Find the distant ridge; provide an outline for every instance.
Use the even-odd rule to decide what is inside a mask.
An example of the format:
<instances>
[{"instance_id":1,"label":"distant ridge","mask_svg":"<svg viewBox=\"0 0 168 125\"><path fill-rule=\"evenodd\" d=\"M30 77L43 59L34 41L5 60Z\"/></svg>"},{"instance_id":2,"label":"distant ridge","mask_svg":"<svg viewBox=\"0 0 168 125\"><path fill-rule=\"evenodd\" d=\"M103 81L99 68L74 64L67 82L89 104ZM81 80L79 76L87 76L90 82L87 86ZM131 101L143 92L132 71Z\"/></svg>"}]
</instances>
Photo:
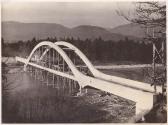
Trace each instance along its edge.
<instances>
[{"instance_id":1,"label":"distant ridge","mask_svg":"<svg viewBox=\"0 0 168 125\"><path fill-rule=\"evenodd\" d=\"M2 37L4 38L5 42L16 42L20 40L27 41L25 40L30 40L34 37L36 37L38 39L42 39L50 37L64 38L71 37L75 38L79 38L83 40L87 39L93 39L101 37L102 39L107 40L112 40L115 42L119 41L120 40L124 40L126 36L127 37L130 39L134 40L138 40L140 39L136 37L131 35L125 35L122 33L118 32L114 32L112 29L108 30L104 28L96 26L85 25L81 25L73 28L69 28L64 26L60 24L52 23L24 23L12 21L7 21L9 22L2 22Z\"/></svg>"},{"instance_id":2,"label":"distant ridge","mask_svg":"<svg viewBox=\"0 0 168 125\"><path fill-rule=\"evenodd\" d=\"M111 33L116 33L127 36L128 34L128 36L132 36L136 37L141 38L145 37L145 33L146 31L144 27L138 24L130 23L132 24L127 24L119 26L114 28L108 29Z\"/></svg>"}]
</instances>

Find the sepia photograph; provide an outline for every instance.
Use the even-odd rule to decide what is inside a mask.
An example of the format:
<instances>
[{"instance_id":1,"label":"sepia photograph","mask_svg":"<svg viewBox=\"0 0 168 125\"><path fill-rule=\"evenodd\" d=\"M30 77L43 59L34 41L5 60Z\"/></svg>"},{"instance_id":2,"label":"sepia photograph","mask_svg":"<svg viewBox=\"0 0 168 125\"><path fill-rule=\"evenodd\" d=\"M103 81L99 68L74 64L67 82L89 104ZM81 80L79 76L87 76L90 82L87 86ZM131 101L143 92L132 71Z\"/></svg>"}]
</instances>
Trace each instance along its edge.
<instances>
[{"instance_id":1,"label":"sepia photograph","mask_svg":"<svg viewBox=\"0 0 168 125\"><path fill-rule=\"evenodd\" d=\"M2 0L1 5L1 101L1 115L2 123L8 124L13 123L56 123L54 124L63 123L161 123L167 123L167 66L166 27L166 0L153 1L149 0L138 1L132 0L119 1L115 0L98 1L49 1L45 0L39 1L25 0L27 1L11 0Z\"/></svg>"}]
</instances>

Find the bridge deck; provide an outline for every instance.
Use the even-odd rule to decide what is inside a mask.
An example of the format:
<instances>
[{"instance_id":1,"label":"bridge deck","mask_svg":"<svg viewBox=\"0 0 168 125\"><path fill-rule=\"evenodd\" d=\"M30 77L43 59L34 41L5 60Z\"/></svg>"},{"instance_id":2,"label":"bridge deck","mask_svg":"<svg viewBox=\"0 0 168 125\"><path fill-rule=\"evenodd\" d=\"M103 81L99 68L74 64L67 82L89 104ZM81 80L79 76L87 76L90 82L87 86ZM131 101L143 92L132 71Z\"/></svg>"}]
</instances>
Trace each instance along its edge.
<instances>
[{"instance_id":1,"label":"bridge deck","mask_svg":"<svg viewBox=\"0 0 168 125\"><path fill-rule=\"evenodd\" d=\"M122 81L121 84L105 79L92 77L81 74L77 77L69 74L58 71L48 68L47 68L31 62L28 62L28 65L44 70L45 70L54 74L71 79L79 82L80 85L84 87L85 86L90 86L104 91L109 92L116 95L133 101L136 102L136 114L142 114L138 117L142 117L146 112L150 111L153 106L153 96L154 92L145 88L145 85L143 90L143 86L140 88L139 89L137 85L131 86L128 83L128 86L126 82L124 86L122 83L127 81ZM16 60L25 64L27 61L27 59L16 57ZM134 84L133 82L132 84Z\"/></svg>"},{"instance_id":2,"label":"bridge deck","mask_svg":"<svg viewBox=\"0 0 168 125\"><path fill-rule=\"evenodd\" d=\"M27 59L16 57L16 60L25 64L24 68L26 69L26 65L30 65L36 68L47 71L54 74L74 80L78 82L80 86L89 86L105 91L109 92L116 95L133 101L136 102L136 114L138 114L138 118L142 117L145 114L149 111L150 111L153 106L153 95L156 94L153 87L152 87L148 84L132 80L119 77L113 76L108 75L101 72L96 69L85 55L77 48L71 44L63 41L58 41L54 43L47 41L43 41L36 45L32 51ZM43 54L39 57L34 59L38 62L41 61L45 55L49 52L48 60L51 61L50 58L56 56L51 56L51 49L54 49L58 54L66 63L71 70L73 74L73 75L68 74L64 72L58 71L57 70L45 67L44 66L37 63L31 62L29 60L33 58L33 54L40 48L44 49L45 46L47 46L44 51L39 52ZM67 54L63 51L65 50L60 47L61 46L68 48L75 51L72 51L77 54L81 60L85 63L88 68L93 75L93 77L84 74L78 70L78 69ZM161 87L157 87L157 92L161 92Z\"/></svg>"}]
</instances>

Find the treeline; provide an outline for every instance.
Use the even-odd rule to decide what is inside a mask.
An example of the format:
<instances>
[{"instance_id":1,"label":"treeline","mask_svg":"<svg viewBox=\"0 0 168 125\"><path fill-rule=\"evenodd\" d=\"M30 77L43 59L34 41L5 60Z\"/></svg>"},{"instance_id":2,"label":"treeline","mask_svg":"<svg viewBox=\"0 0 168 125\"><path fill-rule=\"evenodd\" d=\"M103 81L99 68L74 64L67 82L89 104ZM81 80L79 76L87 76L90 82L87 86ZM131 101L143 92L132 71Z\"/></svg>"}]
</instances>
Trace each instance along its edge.
<instances>
[{"instance_id":1,"label":"treeline","mask_svg":"<svg viewBox=\"0 0 168 125\"><path fill-rule=\"evenodd\" d=\"M141 63L151 63L152 59L152 46L150 43L140 42L136 42L127 38L124 39L126 40L121 40L117 42L115 42L111 40L105 41L100 37L101 38L99 38L92 40L89 39L83 40L71 38L60 38L59 41L65 41L71 43L77 47L92 61L108 62L119 61L131 61ZM28 56L33 48L39 43L43 41L49 41L53 42L57 41L57 38L55 37L56 38L39 39L33 38L32 40L24 41L19 41L15 43L5 43L3 39L2 40L2 56Z\"/></svg>"}]
</instances>

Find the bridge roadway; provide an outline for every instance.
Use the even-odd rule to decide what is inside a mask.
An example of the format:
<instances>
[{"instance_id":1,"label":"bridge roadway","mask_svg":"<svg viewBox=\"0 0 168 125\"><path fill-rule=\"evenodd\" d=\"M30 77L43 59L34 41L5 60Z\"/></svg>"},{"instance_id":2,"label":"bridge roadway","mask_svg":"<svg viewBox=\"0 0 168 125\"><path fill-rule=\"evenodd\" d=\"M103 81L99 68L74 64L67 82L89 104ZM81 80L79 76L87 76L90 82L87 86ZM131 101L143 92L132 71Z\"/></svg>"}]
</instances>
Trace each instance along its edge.
<instances>
[{"instance_id":1,"label":"bridge roadway","mask_svg":"<svg viewBox=\"0 0 168 125\"><path fill-rule=\"evenodd\" d=\"M37 68L41 69L60 76L68 78L74 80L78 82L80 86L84 87L85 86L89 86L108 92L113 94L127 99L136 102L136 115L134 119L136 121L141 118L152 109L153 105L154 99L153 95L155 95L154 88L150 86L150 84L127 79L119 77L107 75L97 70L80 50L74 46L68 43L64 42L58 42L54 43L48 42L45 41L38 44L33 50L30 55L27 59L18 57L16 57L16 60L25 64L25 66L30 65ZM68 65L72 71L74 75L70 75L66 73L58 71L36 64L32 62L30 62L30 58L31 58L36 49L43 45L47 45L51 48L54 48L61 55ZM79 56L84 62L88 67L92 73L93 73L94 77L88 76L83 74L77 70L75 66L69 58L65 53L59 46L59 45L63 45L69 48L74 50L75 53L79 55ZM157 93L161 92L161 87L157 87ZM44 55L45 51L42 55ZM45 50L48 51L49 49Z\"/></svg>"}]
</instances>

